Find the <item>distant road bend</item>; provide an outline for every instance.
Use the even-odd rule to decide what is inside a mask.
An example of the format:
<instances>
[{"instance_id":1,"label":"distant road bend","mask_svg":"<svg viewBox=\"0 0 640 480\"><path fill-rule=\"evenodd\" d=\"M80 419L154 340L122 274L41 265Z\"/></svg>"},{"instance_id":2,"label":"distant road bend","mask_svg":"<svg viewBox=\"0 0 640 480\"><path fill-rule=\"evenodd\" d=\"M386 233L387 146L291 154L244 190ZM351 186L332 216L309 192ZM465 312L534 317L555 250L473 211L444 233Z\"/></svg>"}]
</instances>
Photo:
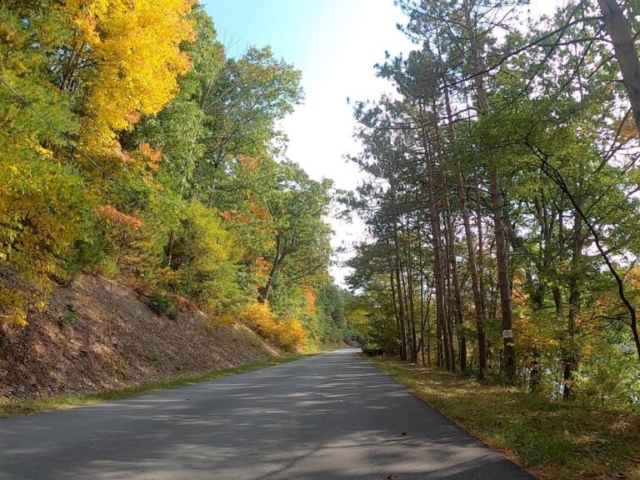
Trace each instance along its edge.
<instances>
[{"instance_id":1,"label":"distant road bend","mask_svg":"<svg viewBox=\"0 0 640 480\"><path fill-rule=\"evenodd\" d=\"M127 400L0 421L0 480L122 479L133 480L215 480L283 479L302 480L363 479L532 480L531 476L463 431L357 355L353 350L343 350L257 371L166 391L158 391Z\"/></svg>"}]
</instances>

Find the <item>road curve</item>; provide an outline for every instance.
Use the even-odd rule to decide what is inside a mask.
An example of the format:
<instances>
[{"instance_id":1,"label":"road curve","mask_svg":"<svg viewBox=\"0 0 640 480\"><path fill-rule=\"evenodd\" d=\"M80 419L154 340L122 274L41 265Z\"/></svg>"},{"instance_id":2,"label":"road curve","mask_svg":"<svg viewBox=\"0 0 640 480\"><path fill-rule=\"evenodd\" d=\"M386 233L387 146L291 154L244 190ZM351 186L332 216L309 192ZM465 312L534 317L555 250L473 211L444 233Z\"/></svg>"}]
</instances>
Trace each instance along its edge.
<instances>
[{"instance_id":1,"label":"road curve","mask_svg":"<svg viewBox=\"0 0 640 480\"><path fill-rule=\"evenodd\" d=\"M501 455L486 447L351 351L342 350L235 376L164 391L157 391L131 399L16 418L0 420L0 479L59 480L75 479L180 480L214 480L284 479L301 480L364 479L531 480L530 476Z\"/></svg>"}]
</instances>

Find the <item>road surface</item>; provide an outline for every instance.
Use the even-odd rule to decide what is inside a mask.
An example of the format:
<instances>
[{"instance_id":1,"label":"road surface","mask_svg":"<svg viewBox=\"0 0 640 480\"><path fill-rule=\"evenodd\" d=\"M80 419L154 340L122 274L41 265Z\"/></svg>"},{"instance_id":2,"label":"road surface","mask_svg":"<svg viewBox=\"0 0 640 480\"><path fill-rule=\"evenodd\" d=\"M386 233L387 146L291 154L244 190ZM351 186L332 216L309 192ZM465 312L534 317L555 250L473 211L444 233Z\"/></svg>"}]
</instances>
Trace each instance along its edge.
<instances>
[{"instance_id":1,"label":"road surface","mask_svg":"<svg viewBox=\"0 0 640 480\"><path fill-rule=\"evenodd\" d=\"M357 355L353 350L342 350L252 372L166 391L158 391L126 400L17 418L0 420L0 479L64 480L68 479L187 480L214 480L283 479L302 480L365 479L532 480L530 476L499 454L484 446Z\"/></svg>"}]
</instances>

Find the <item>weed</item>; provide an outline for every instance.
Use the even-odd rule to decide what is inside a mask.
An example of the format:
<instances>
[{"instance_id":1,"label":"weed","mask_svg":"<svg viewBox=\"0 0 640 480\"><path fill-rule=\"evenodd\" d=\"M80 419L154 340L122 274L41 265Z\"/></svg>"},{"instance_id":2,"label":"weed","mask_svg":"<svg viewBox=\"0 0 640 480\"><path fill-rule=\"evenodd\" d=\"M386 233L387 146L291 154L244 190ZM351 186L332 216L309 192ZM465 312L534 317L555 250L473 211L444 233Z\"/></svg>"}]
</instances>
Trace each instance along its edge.
<instances>
[{"instance_id":1,"label":"weed","mask_svg":"<svg viewBox=\"0 0 640 480\"><path fill-rule=\"evenodd\" d=\"M76 316L72 313L69 313L62 318L62 324L72 326L76 324L78 320Z\"/></svg>"},{"instance_id":2,"label":"weed","mask_svg":"<svg viewBox=\"0 0 640 480\"><path fill-rule=\"evenodd\" d=\"M418 396L484 441L530 469L542 479L563 480L587 478L617 478L640 479L640 413L628 410L596 409L552 400L541 395L530 394L519 389L495 385L480 384L477 380L431 368L412 366L389 360L369 359L375 365L411 390Z\"/></svg>"}]
</instances>

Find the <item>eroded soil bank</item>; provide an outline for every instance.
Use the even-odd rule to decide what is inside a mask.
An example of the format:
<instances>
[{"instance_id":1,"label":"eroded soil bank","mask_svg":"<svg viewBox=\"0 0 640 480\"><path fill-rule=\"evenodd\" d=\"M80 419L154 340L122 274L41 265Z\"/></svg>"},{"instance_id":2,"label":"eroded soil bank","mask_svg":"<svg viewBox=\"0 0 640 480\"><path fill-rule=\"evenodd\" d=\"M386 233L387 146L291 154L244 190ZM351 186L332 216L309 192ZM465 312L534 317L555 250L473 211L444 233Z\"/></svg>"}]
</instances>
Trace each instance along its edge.
<instances>
[{"instance_id":1,"label":"eroded soil bank","mask_svg":"<svg viewBox=\"0 0 640 480\"><path fill-rule=\"evenodd\" d=\"M148 308L147 298L111 280L95 276L82 276L67 287L57 287L49 297L47 306L43 311L30 314L28 327L0 324L0 396L7 398L47 396L72 392L82 392L112 388L179 375L197 373L264 361L281 353L243 325L210 325L202 313L182 311L173 320L158 315Z\"/></svg>"}]
</instances>

